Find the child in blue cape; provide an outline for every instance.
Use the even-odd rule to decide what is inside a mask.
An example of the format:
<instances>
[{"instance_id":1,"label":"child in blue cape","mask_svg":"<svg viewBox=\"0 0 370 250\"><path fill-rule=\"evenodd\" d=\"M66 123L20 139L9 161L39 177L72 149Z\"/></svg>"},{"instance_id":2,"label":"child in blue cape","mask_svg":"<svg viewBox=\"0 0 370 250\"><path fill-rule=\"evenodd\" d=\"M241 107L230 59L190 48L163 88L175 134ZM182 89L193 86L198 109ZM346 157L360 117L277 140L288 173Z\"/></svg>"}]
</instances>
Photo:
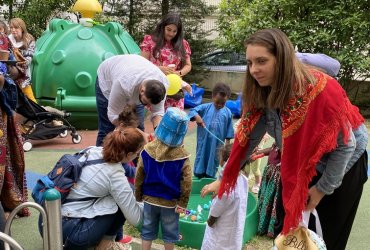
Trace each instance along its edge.
<instances>
[{"instance_id":1,"label":"child in blue cape","mask_svg":"<svg viewBox=\"0 0 370 250\"><path fill-rule=\"evenodd\" d=\"M234 137L234 133L232 121L232 113L225 105L226 101L230 98L231 90L229 86L223 83L217 83L212 90L212 98L213 102L202 104L190 110L189 116L192 121L196 121L198 125L197 132L197 143L196 156L194 166L194 175L200 178L215 178L219 164L218 152L225 142L227 143Z\"/></svg>"}]
</instances>

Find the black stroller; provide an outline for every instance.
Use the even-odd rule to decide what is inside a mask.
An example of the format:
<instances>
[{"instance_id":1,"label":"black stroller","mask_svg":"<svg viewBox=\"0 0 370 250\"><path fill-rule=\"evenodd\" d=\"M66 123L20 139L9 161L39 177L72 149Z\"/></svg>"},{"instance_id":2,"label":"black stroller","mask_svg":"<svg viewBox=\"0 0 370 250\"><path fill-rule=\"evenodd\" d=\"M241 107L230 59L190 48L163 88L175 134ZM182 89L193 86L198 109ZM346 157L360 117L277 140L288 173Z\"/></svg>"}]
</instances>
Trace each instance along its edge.
<instances>
[{"instance_id":1,"label":"black stroller","mask_svg":"<svg viewBox=\"0 0 370 250\"><path fill-rule=\"evenodd\" d=\"M31 100L18 88L18 98L16 112L20 114L26 118L22 125L22 135L25 140L23 143L23 148L25 152L32 150L32 144L28 139L37 140L44 140L54 138L58 136L63 138L67 136L69 131L71 131L72 141L75 145L76 144L80 143L82 138L77 132L75 127L71 125L66 118L70 116L70 114L50 107L46 108L39 105Z\"/></svg>"}]
</instances>

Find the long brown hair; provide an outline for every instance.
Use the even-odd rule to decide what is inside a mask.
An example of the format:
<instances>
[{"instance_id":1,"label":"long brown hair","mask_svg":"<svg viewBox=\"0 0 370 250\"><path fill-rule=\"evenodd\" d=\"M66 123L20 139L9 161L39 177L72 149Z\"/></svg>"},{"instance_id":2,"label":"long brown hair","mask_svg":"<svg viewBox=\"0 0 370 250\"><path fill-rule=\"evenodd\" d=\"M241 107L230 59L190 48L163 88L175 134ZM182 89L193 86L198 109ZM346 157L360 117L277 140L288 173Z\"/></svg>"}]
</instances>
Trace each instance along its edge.
<instances>
[{"instance_id":1,"label":"long brown hair","mask_svg":"<svg viewBox=\"0 0 370 250\"><path fill-rule=\"evenodd\" d=\"M21 46L25 49L28 49L29 44L33 41L35 41L34 37L29 33L28 33L26 25L24 21L20 18L14 18L9 21L9 27L13 26L14 27L19 28L17 27L21 28L22 32L22 37L21 39L23 43L23 46Z\"/></svg>"},{"instance_id":2,"label":"long brown hair","mask_svg":"<svg viewBox=\"0 0 370 250\"><path fill-rule=\"evenodd\" d=\"M122 161L125 156L129 153L135 153L143 147L145 143L145 140L142 134L135 128L130 128L120 129L116 128L113 132L111 132L104 138L103 145L103 158L105 162L112 163L118 163Z\"/></svg>"},{"instance_id":3,"label":"long brown hair","mask_svg":"<svg viewBox=\"0 0 370 250\"><path fill-rule=\"evenodd\" d=\"M305 90L305 84L313 82L313 77L306 66L299 62L295 54L294 48L291 42L284 32L278 29L264 29L258 31L250 36L245 42L246 49L250 45L259 45L264 47L275 57L276 63L273 81L269 87L261 87L251 74L248 67L246 71L246 81L243 87L243 101L244 107L248 110L252 108L260 109L261 108L284 109L288 103L289 99L296 94L303 94Z\"/></svg>"},{"instance_id":4,"label":"long brown hair","mask_svg":"<svg viewBox=\"0 0 370 250\"><path fill-rule=\"evenodd\" d=\"M186 60L186 53L185 49L183 45L183 39L184 35L183 32L182 21L178 13L168 13L167 15L163 16L162 20L158 23L155 29L152 34L153 40L155 44L153 51L153 56L156 58L160 57L160 50L164 47L166 42L164 38L165 32L165 27L172 24L177 27L177 33L175 37L170 41L172 45L174 50L181 59L181 63L184 64Z\"/></svg>"}]
</instances>

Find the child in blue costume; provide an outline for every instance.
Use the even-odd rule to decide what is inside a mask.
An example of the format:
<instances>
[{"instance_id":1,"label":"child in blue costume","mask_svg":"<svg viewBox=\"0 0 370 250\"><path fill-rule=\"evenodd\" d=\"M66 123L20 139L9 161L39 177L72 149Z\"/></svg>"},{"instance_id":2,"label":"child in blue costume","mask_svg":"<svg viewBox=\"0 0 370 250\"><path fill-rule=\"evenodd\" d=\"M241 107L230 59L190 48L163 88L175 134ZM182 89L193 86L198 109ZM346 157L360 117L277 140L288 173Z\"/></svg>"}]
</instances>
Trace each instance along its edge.
<instances>
[{"instance_id":1,"label":"child in blue costume","mask_svg":"<svg viewBox=\"0 0 370 250\"><path fill-rule=\"evenodd\" d=\"M192 173L189 159L190 155L183 147L183 140L187 130L189 119L186 113L177 108L168 108L155 132L156 139L145 146L140 156L138 163L135 184L135 194L137 201L144 201L144 217L141 234L143 250L150 250L152 241L156 239L158 235L158 229L159 223L161 223L162 235L166 250L174 249L174 243L179 240L179 231L178 224L180 212L185 212L188 202L191 190L192 178Z\"/></svg>"},{"instance_id":2,"label":"child in blue costume","mask_svg":"<svg viewBox=\"0 0 370 250\"><path fill-rule=\"evenodd\" d=\"M189 117L197 122L198 126L197 131L197 143L196 156L194 166L194 175L200 178L208 177L209 178L215 178L217 173L217 169L219 165L219 159L218 155L219 149L223 146L223 142L229 143L229 140L234 137L234 133L232 121L232 113L225 105L226 101L230 98L231 90L227 84L219 83L214 86L212 93L212 97L213 103L208 103L202 104L190 110ZM207 129L221 140L220 141L209 133L206 129Z\"/></svg>"}]
</instances>

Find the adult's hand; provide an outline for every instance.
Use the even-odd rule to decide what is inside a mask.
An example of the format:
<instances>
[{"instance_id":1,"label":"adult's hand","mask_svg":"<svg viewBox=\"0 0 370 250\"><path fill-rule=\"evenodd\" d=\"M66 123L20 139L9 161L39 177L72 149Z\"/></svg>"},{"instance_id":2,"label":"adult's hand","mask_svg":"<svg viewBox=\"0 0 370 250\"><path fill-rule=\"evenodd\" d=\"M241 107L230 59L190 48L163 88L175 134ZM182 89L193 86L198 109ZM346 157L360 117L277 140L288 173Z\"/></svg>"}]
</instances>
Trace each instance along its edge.
<instances>
[{"instance_id":1,"label":"adult's hand","mask_svg":"<svg viewBox=\"0 0 370 250\"><path fill-rule=\"evenodd\" d=\"M324 196L325 194L319 190L318 190L316 186L312 186L309 190L308 195L308 200L306 208L306 210L311 211L313 211L319 203Z\"/></svg>"},{"instance_id":2,"label":"adult's hand","mask_svg":"<svg viewBox=\"0 0 370 250\"><path fill-rule=\"evenodd\" d=\"M166 66L159 66L159 68L165 75L174 74L175 72L173 68Z\"/></svg>"},{"instance_id":3,"label":"adult's hand","mask_svg":"<svg viewBox=\"0 0 370 250\"><path fill-rule=\"evenodd\" d=\"M212 193L214 193L213 194L212 198L216 196L220 187L221 183L221 180L215 180L215 181L209 184L205 185L202 189L200 194L202 198L206 196L207 194Z\"/></svg>"}]
</instances>

